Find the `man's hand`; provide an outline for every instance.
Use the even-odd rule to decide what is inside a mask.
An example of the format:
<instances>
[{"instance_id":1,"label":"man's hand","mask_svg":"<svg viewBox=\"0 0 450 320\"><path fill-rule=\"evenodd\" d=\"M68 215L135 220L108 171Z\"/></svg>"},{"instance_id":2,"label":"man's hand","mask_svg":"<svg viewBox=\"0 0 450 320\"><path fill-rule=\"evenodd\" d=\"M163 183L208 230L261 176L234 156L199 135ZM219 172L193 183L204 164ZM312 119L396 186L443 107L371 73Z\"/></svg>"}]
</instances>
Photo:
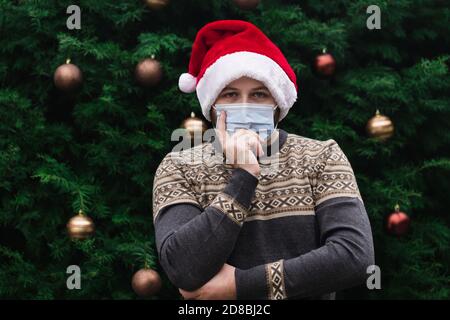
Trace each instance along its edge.
<instances>
[{"instance_id":1,"label":"man's hand","mask_svg":"<svg viewBox=\"0 0 450 320\"><path fill-rule=\"evenodd\" d=\"M194 291L186 291L180 288L179 290L185 300L236 300L235 268L234 267L225 263L221 270L208 282L200 288Z\"/></svg>"},{"instance_id":2,"label":"man's hand","mask_svg":"<svg viewBox=\"0 0 450 320\"><path fill-rule=\"evenodd\" d=\"M230 164L235 168L241 168L247 171L256 177L260 174L260 167L257 160L257 156L261 157L264 153L262 146L262 140L260 136L251 130L245 129L238 129L230 136L226 130L226 112L222 110L217 125L216 132L225 154L226 162Z\"/></svg>"}]
</instances>

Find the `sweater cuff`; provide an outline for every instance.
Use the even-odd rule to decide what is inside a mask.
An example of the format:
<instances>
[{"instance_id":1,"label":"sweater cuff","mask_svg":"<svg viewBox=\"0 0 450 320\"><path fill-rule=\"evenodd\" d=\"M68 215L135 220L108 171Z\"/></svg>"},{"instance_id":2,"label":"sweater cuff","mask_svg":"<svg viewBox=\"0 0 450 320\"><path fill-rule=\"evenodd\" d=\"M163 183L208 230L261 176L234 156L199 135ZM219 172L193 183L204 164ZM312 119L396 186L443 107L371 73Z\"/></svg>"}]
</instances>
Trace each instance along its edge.
<instances>
[{"instance_id":1,"label":"sweater cuff","mask_svg":"<svg viewBox=\"0 0 450 320\"><path fill-rule=\"evenodd\" d=\"M236 294L237 300L268 300L268 290L266 274L266 265L260 265L246 270L235 268Z\"/></svg>"},{"instance_id":2,"label":"sweater cuff","mask_svg":"<svg viewBox=\"0 0 450 320\"><path fill-rule=\"evenodd\" d=\"M247 171L241 168L235 168L232 173L231 178L229 182L223 190L223 192L227 194L236 201L248 211L258 183L258 178L257 178Z\"/></svg>"},{"instance_id":3,"label":"sweater cuff","mask_svg":"<svg viewBox=\"0 0 450 320\"><path fill-rule=\"evenodd\" d=\"M247 270L235 269L236 295L238 300L282 300L287 299L286 288L285 290L284 260L282 259L277 261L257 266Z\"/></svg>"}]
</instances>

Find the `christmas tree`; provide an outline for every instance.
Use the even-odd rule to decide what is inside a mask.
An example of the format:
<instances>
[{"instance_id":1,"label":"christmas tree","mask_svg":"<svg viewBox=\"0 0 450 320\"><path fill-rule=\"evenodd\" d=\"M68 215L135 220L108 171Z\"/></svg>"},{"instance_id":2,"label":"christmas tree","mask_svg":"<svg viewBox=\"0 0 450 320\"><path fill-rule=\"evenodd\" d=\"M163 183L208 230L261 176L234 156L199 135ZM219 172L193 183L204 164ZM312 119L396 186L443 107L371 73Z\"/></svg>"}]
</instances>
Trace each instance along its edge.
<instances>
[{"instance_id":1,"label":"christmas tree","mask_svg":"<svg viewBox=\"0 0 450 320\"><path fill-rule=\"evenodd\" d=\"M70 8L74 1L18 1L0 0L0 294L0 298L43 299L107 298L130 299L137 297L130 280L139 269L150 268L158 272L162 280L161 291L152 294L152 299L179 299L178 289L171 285L159 264L154 242L151 201L154 172L161 160L175 145L170 134L193 112L202 115L196 95L180 93L177 79L187 68L192 43L198 30L208 22L221 19L242 19L254 23L281 48L297 75L299 86L299 100L279 126L288 132L320 140L335 139L351 161L373 229L376 263L381 269L381 290L368 290L365 285L338 293L338 298L393 299L450 299L450 230L449 199L446 193L450 176L450 143L449 8L444 1L300 1L262 0L256 7L244 8L241 1L210 0L160 1L158 6L138 0L87 0L76 3L80 11ZM80 211L95 223L95 235L74 241L67 234L66 223ZM392 121L394 132L390 138L382 140L366 133L366 124L378 110ZM386 231L386 220L396 204L410 217L410 229L394 236ZM325 48L336 67L326 78L317 73L317 60ZM77 265L81 272L81 289L68 290L68 266ZM54 71L68 60L73 67L58 78ZM147 68L135 68L146 58ZM370 5L377 5L379 17L376 11L367 10Z\"/></svg>"}]
</instances>

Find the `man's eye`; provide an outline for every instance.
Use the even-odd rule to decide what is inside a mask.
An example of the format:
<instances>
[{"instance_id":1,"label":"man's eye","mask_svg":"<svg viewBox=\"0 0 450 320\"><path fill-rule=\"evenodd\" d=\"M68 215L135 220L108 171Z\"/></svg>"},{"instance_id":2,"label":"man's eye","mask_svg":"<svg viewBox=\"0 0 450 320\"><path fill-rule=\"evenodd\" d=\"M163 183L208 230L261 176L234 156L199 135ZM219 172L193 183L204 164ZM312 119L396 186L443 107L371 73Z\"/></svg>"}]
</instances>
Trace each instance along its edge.
<instances>
[{"instance_id":1,"label":"man's eye","mask_svg":"<svg viewBox=\"0 0 450 320\"><path fill-rule=\"evenodd\" d=\"M254 95L259 98L266 98L268 95L264 92L260 91L262 92L255 92Z\"/></svg>"},{"instance_id":2,"label":"man's eye","mask_svg":"<svg viewBox=\"0 0 450 320\"><path fill-rule=\"evenodd\" d=\"M234 97L235 94L236 96L236 93L234 92L229 92L222 95L225 97Z\"/></svg>"}]
</instances>

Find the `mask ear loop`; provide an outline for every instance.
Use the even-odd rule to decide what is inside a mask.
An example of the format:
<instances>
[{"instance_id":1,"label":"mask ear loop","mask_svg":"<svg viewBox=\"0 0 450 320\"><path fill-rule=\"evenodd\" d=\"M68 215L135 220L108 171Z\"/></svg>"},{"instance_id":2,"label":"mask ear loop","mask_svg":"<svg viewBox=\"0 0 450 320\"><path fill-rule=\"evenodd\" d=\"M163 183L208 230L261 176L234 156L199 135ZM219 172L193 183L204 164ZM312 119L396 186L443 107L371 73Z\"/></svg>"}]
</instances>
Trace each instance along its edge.
<instances>
[{"instance_id":1,"label":"mask ear loop","mask_svg":"<svg viewBox=\"0 0 450 320\"><path fill-rule=\"evenodd\" d=\"M277 122L274 127L274 130L277 129L278 123L279 123L279 119L277 119ZM275 113L276 109L279 108L278 105L275 105L274 109L273 110L275 115Z\"/></svg>"}]
</instances>

